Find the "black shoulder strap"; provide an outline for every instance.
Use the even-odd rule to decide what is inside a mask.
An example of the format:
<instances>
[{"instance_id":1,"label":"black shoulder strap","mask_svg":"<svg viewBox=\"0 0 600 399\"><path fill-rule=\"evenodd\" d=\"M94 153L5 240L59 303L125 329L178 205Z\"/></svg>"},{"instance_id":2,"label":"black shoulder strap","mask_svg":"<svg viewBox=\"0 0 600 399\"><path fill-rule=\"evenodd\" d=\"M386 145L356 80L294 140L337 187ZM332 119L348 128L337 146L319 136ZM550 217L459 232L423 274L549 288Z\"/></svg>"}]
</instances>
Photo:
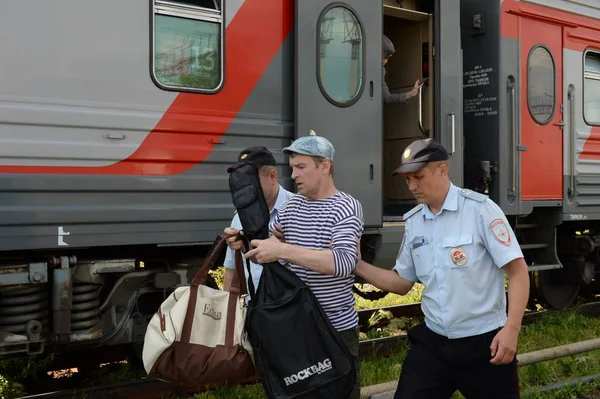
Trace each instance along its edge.
<instances>
[{"instance_id":1,"label":"black shoulder strap","mask_svg":"<svg viewBox=\"0 0 600 399\"><path fill-rule=\"evenodd\" d=\"M246 265L248 272L248 284L250 291L251 298L255 298L256 289L255 288L253 281L251 268L249 259L246 259ZM246 235L244 234L238 234L238 239L242 241L244 245L245 251L247 253L250 249L250 243Z\"/></svg>"}]
</instances>

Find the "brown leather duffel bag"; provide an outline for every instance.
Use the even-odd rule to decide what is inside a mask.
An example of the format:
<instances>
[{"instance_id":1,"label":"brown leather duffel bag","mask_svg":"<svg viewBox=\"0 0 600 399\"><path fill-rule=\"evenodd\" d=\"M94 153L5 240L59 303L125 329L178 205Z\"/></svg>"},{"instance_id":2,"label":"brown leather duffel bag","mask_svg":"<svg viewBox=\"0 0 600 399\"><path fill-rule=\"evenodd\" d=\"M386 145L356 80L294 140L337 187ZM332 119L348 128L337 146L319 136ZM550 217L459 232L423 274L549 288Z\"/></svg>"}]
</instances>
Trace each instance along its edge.
<instances>
[{"instance_id":1,"label":"brown leather duffel bag","mask_svg":"<svg viewBox=\"0 0 600 399\"><path fill-rule=\"evenodd\" d=\"M223 291L211 288L205 285L208 274L218 252L224 244L227 237L222 237L190 285L177 288L161 305L147 327L143 349L143 364L149 376L177 384L188 391L193 391L201 387L220 385L226 383L239 383L257 379L254 366L252 348L246 336L244 326L247 308L245 303L246 287L241 253L236 251L236 268L230 291Z\"/></svg>"}]
</instances>

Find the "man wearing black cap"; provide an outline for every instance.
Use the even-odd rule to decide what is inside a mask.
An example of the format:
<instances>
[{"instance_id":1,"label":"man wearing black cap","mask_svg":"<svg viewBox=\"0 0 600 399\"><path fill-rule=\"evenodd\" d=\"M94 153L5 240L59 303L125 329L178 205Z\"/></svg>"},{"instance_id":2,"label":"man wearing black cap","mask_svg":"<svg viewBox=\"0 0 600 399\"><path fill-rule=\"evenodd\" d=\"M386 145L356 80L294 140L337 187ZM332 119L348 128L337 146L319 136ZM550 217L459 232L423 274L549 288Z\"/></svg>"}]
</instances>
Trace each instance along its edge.
<instances>
[{"instance_id":1,"label":"man wearing black cap","mask_svg":"<svg viewBox=\"0 0 600 399\"><path fill-rule=\"evenodd\" d=\"M387 36L383 35L383 73L382 77L383 85L383 97L385 103L407 103L408 100L416 96L420 87L422 84L420 79L416 81L413 88L409 92L401 93L391 93L386 82L386 71L385 66L389 60L395 52L394 46L390 39Z\"/></svg>"},{"instance_id":2,"label":"man wearing black cap","mask_svg":"<svg viewBox=\"0 0 600 399\"><path fill-rule=\"evenodd\" d=\"M405 295L417 280L426 286L421 301L425 322L409 330L410 350L404 362L395 397L404 399L421 398L449 398L457 389L467 398L519 398L519 390L516 357L517 342L523 315L529 294L529 279L527 266L513 231L501 209L485 195L454 186L449 179L448 153L439 143L431 139L413 141L404 151L400 165L393 173L403 175L419 205L404 215L405 233L393 270L386 270L375 267L360 260L354 273L383 290ZM509 304L507 317L504 284L504 273L509 277Z\"/></svg>"},{"instance_id":3,"label":"man wearing black cap","mask_svg":"<svg viewBox=\"0 0 600 399\"><path fill-rule=\"evenodd\" d=\"M259 167L259 176L262 188L270 213L270 222L272 222L279 209L293 194L283 188L278 182L278 177L276 169L276 161L271 152L263 146L257 146L245 149L238 155L238 163L251 161ZM224 285L223 289L229 291L235 270L235 251L243 247L241 240L237 240L236 236L242 228L237 211L236 212L231 223L231 227L225 229L223 233L234 236L227 239L228 248L224 262L225 270ZM261 265L251 262L252 277L255 289L257 289L262 271ZM247 269L244 267L246 278L246 282L249 276ZM250 299L250 290L248 287L248 299Z\"/></svg>"}]
</instances>

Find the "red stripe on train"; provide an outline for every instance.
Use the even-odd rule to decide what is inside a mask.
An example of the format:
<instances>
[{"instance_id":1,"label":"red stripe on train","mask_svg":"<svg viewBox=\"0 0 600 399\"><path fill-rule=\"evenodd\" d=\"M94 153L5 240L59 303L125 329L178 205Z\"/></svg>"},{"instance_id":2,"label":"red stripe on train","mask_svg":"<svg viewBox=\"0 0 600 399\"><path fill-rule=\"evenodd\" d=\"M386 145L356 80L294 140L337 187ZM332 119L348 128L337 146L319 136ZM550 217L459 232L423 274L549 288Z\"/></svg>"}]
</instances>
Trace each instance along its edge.
<instances>
[{"instance_id":1,"label":"red stripe on train","mask_svg":"<svg viewBox=\"0 0 600 399\"><path fill-rule=\"evenodd\" d=\"M179 93L161 119L133 154L126 159L110 165L97 167L70 166L12 166L0 165L0 173L49 174L101 174L124 175L171 175L181 173L204 161L213 150L214 144L226 131L264 73L293 27L293 0L246 0L226 28L225 61L225 83L223 89L215 95L203 95L187 93ZM217 109L220 116L210 117L203 117L200 123L196 115L207 109Z\"/></svg>"}]
</instances>

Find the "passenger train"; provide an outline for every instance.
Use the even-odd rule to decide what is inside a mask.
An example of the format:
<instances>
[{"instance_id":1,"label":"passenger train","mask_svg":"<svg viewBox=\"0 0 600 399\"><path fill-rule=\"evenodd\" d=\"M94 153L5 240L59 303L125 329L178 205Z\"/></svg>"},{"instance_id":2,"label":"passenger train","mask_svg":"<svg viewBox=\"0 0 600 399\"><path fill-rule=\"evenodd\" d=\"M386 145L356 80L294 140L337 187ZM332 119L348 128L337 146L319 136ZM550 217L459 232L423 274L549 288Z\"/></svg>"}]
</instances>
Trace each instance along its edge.
<instances>
[{"instance_id":1,"label":"passenger train","mask_svg":"<svg viewBox=\"0 0 600 399\"><path fill-rule=\"evenodd\" d=\"M275 153L282 186L295 190L282 148L312 129L335 144L336 186L362 201L366 226L361 245L363 256L380 267L392 268L403 236L403 214L416 205L402 178L390 176L406 146L416 138L435 137L450 151L451 179L456 185L487 194L503 208L527 257L532 279L532 301L560 309L600 290L596 280L600 267L600 2L589 0L352 0L107 0L100 2L57 0L21 0L2 3L0 22L0 356L115 348L142 343L147 321L174 287L188 283L234 214L226 170L244 147L263 144ZM417 97L404 104L385 104L382 95L382 34L391 38L397 51L385 66L387 83L392 92L409 91L416 79L425 81Z\"/></svg>"}]
</instances>

